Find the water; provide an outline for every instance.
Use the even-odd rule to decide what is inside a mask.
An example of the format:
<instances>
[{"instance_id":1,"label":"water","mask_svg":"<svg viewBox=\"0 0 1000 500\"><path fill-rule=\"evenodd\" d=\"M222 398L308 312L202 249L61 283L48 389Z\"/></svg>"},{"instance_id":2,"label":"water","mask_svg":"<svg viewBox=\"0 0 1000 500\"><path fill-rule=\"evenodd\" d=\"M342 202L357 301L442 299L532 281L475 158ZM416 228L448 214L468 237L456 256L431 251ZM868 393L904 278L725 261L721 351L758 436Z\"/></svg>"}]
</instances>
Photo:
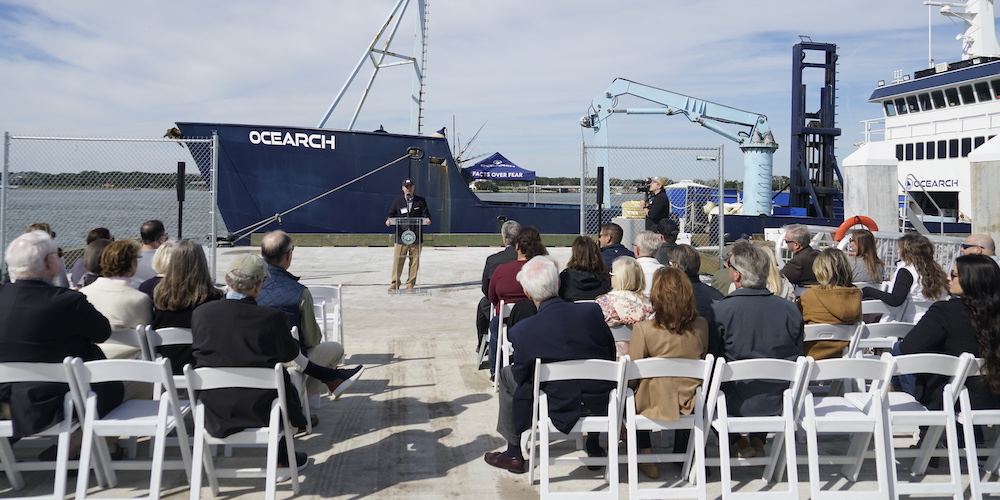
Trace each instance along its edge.
<instances>
[{"instance_id":1,"label":"water","mask_svg":"<svg viewBox=\"0 0 1000 500\"><path fill-rule=\"evenodd\" d=\"M528 203L551 204L563 204L580 205L580 193L502 193L479 192L475 194L484 201L495 202L509 202ZM637 193L632 194L611 194L611 206L620 206L623 202L633 200L638 201L642 199L642 195ZM585 197L588 203L593 203L596 195L593 193L587 193Z\"/></svg>"}]
</instances>

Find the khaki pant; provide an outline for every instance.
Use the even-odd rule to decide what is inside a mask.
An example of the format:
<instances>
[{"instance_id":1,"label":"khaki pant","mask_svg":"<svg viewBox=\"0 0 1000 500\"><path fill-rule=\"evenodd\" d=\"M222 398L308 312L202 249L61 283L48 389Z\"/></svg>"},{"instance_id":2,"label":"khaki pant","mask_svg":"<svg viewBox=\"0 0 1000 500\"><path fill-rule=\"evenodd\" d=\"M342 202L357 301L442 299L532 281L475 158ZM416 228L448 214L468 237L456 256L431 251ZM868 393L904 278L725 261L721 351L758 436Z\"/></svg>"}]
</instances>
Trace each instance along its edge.
<instances>
[{"instance_id":1,"label":"khaki pant","mask_svg":"<svg viewBox=\"0 0 1000 500\"><path fill-rule=\"evenodd\" d=\"M406 285L415 285L419 268L420 254L420 244L413 244L409 245L399 244L394 245L393 263L391 279L391 284L397 286L401 284L400 280L402 273L404 263L407 257L410 259L409 264Z\"/></svg>"}]
</instances>

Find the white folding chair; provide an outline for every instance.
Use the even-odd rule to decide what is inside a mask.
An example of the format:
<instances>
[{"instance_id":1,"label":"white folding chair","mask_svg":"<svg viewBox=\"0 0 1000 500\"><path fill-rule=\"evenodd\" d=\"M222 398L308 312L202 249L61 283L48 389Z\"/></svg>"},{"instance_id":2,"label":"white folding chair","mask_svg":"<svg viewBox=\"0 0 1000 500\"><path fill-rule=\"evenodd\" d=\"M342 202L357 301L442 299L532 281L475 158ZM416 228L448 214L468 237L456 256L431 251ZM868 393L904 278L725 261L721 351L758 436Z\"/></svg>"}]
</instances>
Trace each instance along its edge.
<instances>
[{"instance_id":1,"label":"white folding chair","mask_svg":"<svg viewBox=\"0 0 1000 500\"><path fill-rule=\"evenodd\" d=\"M544 363L538 358L535 362L533 412L529 441L529 482L533 484L534 469L537 463L540 470L541 498L565 497L582 498L618 498L619 491L617 442L620 431L623 405L620 396L624 385L627 356L618 362L596 359L574 360ZM545 383L572 380L585 380L615 382L615 387L610 390L606 416L581 416L568 435L558 432L549 418L547 396L541 386ZM608 491L570 492L550 492L551 465L596 466L606 466L605 480L609 483ZM550 446L553 439L567 438L591 432L607 432L612 445L607 457L550 456ZM536 439L540 450L536 455Z\"/></svg>"},{"instance_id":2,"label":"white folding chair","mask_svg":"<svg viewBox=\"0 0 1000 500\"><path fill-rule=\"evenodd\" d=\"M880 322L885 322L896 321L902 318L908 306L908 300L899 306L890 306L877 299L862 300L862 314L881 314Z\"/></svg>"},{"instance_id":3,"label":"white folding chair","mask_svg":"<svg viewBox=\"0 0 1000 500\"><path fill-rule=\"evenodd\" d=\"M808 364L805 357L800 357L794 362L786 360L763 358L727 362L721 357L716 362L706 406L706 422L719 433L719 459L706 459L707 465L719 465L721 470L723 498L727 498L765 495L769 498L798 498L798 482L795 445L796 411L808 373ZM789 387L783 391L781 412L774 416L745 417L728 415L725 393L721 389L722 383L752 380L783 381L789 383ZM774 476L775 470L784 461L789 488L783 491L769 490L765 493L754 492L750 493L732 491L732 468L733 464L745 466L766 465L762 479L769 482ZM762 432L775 433L770 457L730 458L729 435L735 433Z\"/></svg>"},{"instance_id":4,"label":"white folding chair","mask_svg":"<svg viewBox=\"0 0 1000 500\"><path fill-rule=\"evenodd\" d=\"M973 409L968 390L962 386L959 397L960 412L956 417L963 430L968 474L972 500L981 500L985 494L1000 494L1000 482L995 481L1000 474L1000 439L996 440L992 446L986 446L980 449L977 444L974 430L975 426L1000 426L1000 409ZM970 363L967 377L979 377L983 362L980 357ZM984 473L994 476L994 481L987 481ZM980 463L980 456L985 456L987 460L981 467Z\"/></svg>"},{"instance_id":5,"label":"white folding chair","mask_svg":"<svg viewBox=\"0 0 1000 500\"><path fill-rule=\"evenodd\" d=\"M334 339L343 346L344 345L342 289L342 284L333 285L313 285L307 287L313 298L314 306L321 306L318 309L314 307L314 312L324 334L324 341Z\"/></svg>"},{"instance_id":6,"label":"white folding chair","mask_svg":"<svg viewBox=\"0 0 1000 500\"><path fill-rule=\"evenodd\" d=\"M195 401L193 466L192 470L190 498L196 500L200 499L202 474L203 469L208 478L213 496L219 496L219 477L231 478L266 477L265 500L274 500L276 496L278 447L280 438L284 436L289 465L288 469L281 469L291 477L293 493L297 495L300 488L291 426L286 409L287 405L282 364L277 364L272 368L202 368L194 369L189 364L184 371L188 381L188 390L190 398ZM268 427L247 429L224 438L215 438L206 431L206 411L203 403L199 398L199 392L219 388L248 388L277 390L277 396L271 406ZM206 445L225 445L229 444L248 445L267 444L266 466L262 468L217 469Z\"/></svg>"},{"instance_id":7,"label":"white folding chair","mask_svg":"<svg viewBox=\"0 0 1000 500\"><path fill-rule=\"evenodd\" d=\"M169 362L166 358L155 362L139 360L99 360L84 362L76 357L71 363L74 378L81 394L85 397L85 405L80 466L77 482L76 498L82 500L86 499L89 477L89 470L92 450L96 450L96 460L105 471L109 487L114 487L117 482L115 469L127 470L150 469L149 499L159 499L163 469L183 469L190 480L191 458L183 416L189 409L181 405L174 386ZM91 389L92 384L116 381L124 381L157 384L164 389L159 400L127 400L103 417L97 414L97 396ZM112 462L104 437L115 437L120 436L152 436L153 456L152 461L137 461L133 460ZM176 432L180 445L181 462L164 460L166 439L171 432Z\"/></svg>"},{"instance_id":8,"label":"white folding chair","mask_svg":"<svg viewBox=\"0 0 1000 500\"><path fill-rule=\"evenodd\" d=\"M636 413L635 394L631 389L625 388L625 421L627 436L627 469L630 499L693 498L704 500L707 494L706 489L704 408L707 389L714 363L714 357L710 354L703 360L696 360L673 358L650 358L626 362L625 382L656 377L680 377L698 379L702 384L696 389L694 411L689 415L680 415L679 421L671 422L654 420ZM691 432L687 451L681 454L669 453L642 454L643 462L683 462L682 477L689 479L691 487L679 487L639 488L638 473L638 460L636 434L638 430L652 431L687 430Z\"/></svg>"},{"instance_id":9,"label":"white folding chair","mask_svg":"<svg viewBox=\"0 0 1000 500\"><path fill-rule=\"evenodd\" d=\"M915 458L910 470L914 476L923 476L932 456L946 456L949 463L949 482L920 481L916 482L903 482L897 477L894 489L899 495L926 494L944 494L953 496L957 500L963 499L964 491L957 436L955 408L960 390L964 386L969 366L975 358L967 352L959 357L933 353L920 353L894 357L894 375L931 374L952 377L944 389L943 410L929 410L905 392L888 392L888 414L892 432L910 433L919 426L928 426L919 449L891 449L894 458ZM947 447L942 454L936 451L942 432L945 433ZM859 402L854 398L855 406Z\"/></svg>"},{"instance_id":10,"label":"white folding chair","mask_svg":"<svg viewBox=\"0 0 1000 500\"><path fill-rule=\"evenodd\" d=\"M476 369L481 369L484 359L487 359L488 354L490 335L488 329L486 333L480 340L479 349L478 349ZM491 323L496 314L496 309L491 305L489 308L489 319Z\"/></svg>"},{"instance_id":11,"label":"white folding chair","mask_svg":"<svg viewBox=\"0 0 1000 500\"><path fill-rule=\"evenodd\" d=\"M631 337L632 331L632 325L618 325L620 326L611 327L610 329L614 338L615 342L629 342Z\"/></svg>"},{"instance_id":12,"label":"white folding chair","mask_svg":"<svg viewBox=\"0 0 1000 500\"><path fill-rule=\"evenodd\" d=\"M305 366L300 366L296 365L298 369L292 368L287 369L291 382L296 389L302 406L302 410L306 420L306 427L307 433L312 433L312 424L310 399L308 395L307 381L307 377L304 373ZM291 336L298 341L299 339L298 327L293 326L290 331ZM226 451L226 457L230 456L231 448L227 446ZM317 394L317 410L319 399Z\"/></svg>"},{"instance_id":13,"label":"white folding chair","mask_svg":"<svg viewBox=\"0 0 1000 500\"><path fill-rule=\"evenodd\" d=\"M871 324L863 323L852 340L845 357L854 357L864 355L864 350L869 349L891 349L897 341L905 337L915 324L907 322L888 322L886 323L873 323Z\"/></svg>"},{"instance_id":14,"label":"white folding chair","mask_svg":"<svg viewBox=\"0 0 1000 500\"><path fill-rule=\"evenodd\" d=\"M857 406L843 396L817 397L805 390L801 415L799 420L806 436L811 498L815 500L831 497L871 498L877 500L894 498L894 463L891 456L891 436L888 430L887 400L885 395L886 385L893 371L893 358L888 352L879 359L844 358L813 361L809 371L811 382L831 381L856 378L872 381L861 406ZM874 440L875 469L878 489L873 491L823 491L820 473L820 458L818 437L819 433L852 434L847 455L832 456L822 455L824 463L843 464L841 472L850 482L857 482L870 443Z\"/></svg>"},{"instance_id":15,"label":"white folding chair","mask_svg":"<svg viewBox=\"0 0 1000 500\"><path fill-rule=\"evenodd\" d=\"M67 392L63 401L63 419L52 426L31 436L57 438L57 454L55 462L17 462L10 439L13 435L13 422L9 420L0 420L0 463L13 490L18 491L26 487L21 471L54 470L53 490L51 495L29 497L36 499L61 500L65 498L67 483L67 471L69 467L70 436L80 425L73 420L73 398L71 393ZM0 362L0 379L5 383L53 383L70 384L71 378L69 364L71 358L66 358L63 363ZM99 472L98 477L103 481L103 477ZM5 497L9 498L30 498L28 497Z\"/></svg>"},{"instance_id":16,"label":"white folding chair","mask_svg":"<svg viewBox=\"0 0 1000 500\"><path fill-rule=\"evenodd\" d=\"M494 374L494 390L499 391L499 375L501 368L510 364L513 353L513 346L508 337L507 332L508 332L507 321L511 314L513 305L502 300L499 305L499 318L497 334L497 350L494 362L495 369Z\"/></svg>"}]
</instances>

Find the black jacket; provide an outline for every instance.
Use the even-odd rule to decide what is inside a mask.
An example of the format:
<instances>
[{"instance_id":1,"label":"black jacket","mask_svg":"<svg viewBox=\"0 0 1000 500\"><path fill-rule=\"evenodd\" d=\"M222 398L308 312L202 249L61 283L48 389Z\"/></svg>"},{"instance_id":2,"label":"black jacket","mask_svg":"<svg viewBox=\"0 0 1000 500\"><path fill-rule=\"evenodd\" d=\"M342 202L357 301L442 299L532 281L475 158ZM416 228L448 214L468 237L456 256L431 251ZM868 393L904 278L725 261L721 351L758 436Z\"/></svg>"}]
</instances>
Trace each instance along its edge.
<instances>
[{"instance_id":1,"label":"black jacket","mask_svg":"<svg viewBox=\"0 0 1000 500\"><path fill-rule=\"evenodd\" d=\"M611 290L610 276L607 272L599 274L587 271L566 268L559 274L559 296L564 300L568 302L573 302L579 300L593 300Z\"/></svg>"},{"instance_id":2,"label":"black jacket","mask_svg":"<svg viewBox=\"0 0 1000 500\"><path fill-rule=\"evenodd\" d=\"M670 203L664 189L657 194L653 195L648 202L648 211L645 222L645 229L651 231L655 230L660 221L669 215L670 207Z\"/></svg>"},{"instance_id":3,"label":"black jacket","mask_svg":"<svg viewBox=\"0 0 1000 500\"><path fill-rule=\"evenodd\" d=\"M407 209L407 202L405 196L400 196L393 200L386 218L408 217L421 218L430 218L430 213L425 198L413 194L412 209ZM419 237L418 242L423 242L423 226L418 224L396 225L396 244L404 244L401 238L402 233L408 230L414 231Z\"/></svg>"}]
</instances>

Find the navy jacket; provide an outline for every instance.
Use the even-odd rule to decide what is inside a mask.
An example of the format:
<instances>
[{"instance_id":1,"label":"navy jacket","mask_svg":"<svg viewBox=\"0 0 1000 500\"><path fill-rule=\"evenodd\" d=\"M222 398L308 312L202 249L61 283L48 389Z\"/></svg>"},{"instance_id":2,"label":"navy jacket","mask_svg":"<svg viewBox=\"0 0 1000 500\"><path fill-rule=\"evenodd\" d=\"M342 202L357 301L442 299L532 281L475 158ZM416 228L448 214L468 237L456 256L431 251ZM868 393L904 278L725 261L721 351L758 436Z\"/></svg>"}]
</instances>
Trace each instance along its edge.
<instances>
[{"instance_id":1,"label":"navy jacket","mask_svg":"<svg viewBox=\"0 0 1000 500\"><path fill-rule=\"evenodd\" d=\"M430 213L425 198L413 194L412 207L411 211L407 209L407 203L404 196L400 196L394 199L387 214L387 218L406 217L430 218ZM408 229L412 230L420 236L418 241L422 243L423 239L423 227L419 225L401 225L396 227L396 244L403 244L400 238L402 232Z\"/></svg>"},{"instance_id":2,"label":"navy jacket","mask_svg":"<svg viewBox=\"0 0 1000 500\"><path fill-rule=\"evenodd\" d=\"M622 256L634 257L634 253L621 244L612 244L605 247L601 248L601 254L605 261L607 267L610 273L612 268L612 264L615 259Z\"/></svg>"},{"instance_id":3,"label":"navy jacket","mask_svg":"<svg viewBox=\"0 0 1000 500\"><path fill-rule=\"evenodd\" d=\"M540 358L544 362L583 359L597 359L614 360L616 352L613 336L605 322L600 307L594 303L568 303L556 296L541 303L536 314L519 322L510 329L509 335L514 348L514 360L511 371L517 386L513 395L512 410L512 424L515 432L523 432L530 427L535 358ZM562 432L568 432L579 419L582 405L599 415L604 413L613 383L594 381L565 381L546 384L543 388L548 397L550 417L556 428Z\"/></svg>"},{"instance_id":4,"label":"navy jacket","mask_svg":"<svg viewBox=\"0 0 1000 500\"><path fill-rule=\"evenodd\" d=\"M272 307L280 310L287 315L291 326L301 328L302 313L299 307L299 299L305 286L299 283L299 277L293 275L285 269L274 265L267 264L268 276L265 280L256 301L258 305Z\"/></svg>"}]
</instances>

